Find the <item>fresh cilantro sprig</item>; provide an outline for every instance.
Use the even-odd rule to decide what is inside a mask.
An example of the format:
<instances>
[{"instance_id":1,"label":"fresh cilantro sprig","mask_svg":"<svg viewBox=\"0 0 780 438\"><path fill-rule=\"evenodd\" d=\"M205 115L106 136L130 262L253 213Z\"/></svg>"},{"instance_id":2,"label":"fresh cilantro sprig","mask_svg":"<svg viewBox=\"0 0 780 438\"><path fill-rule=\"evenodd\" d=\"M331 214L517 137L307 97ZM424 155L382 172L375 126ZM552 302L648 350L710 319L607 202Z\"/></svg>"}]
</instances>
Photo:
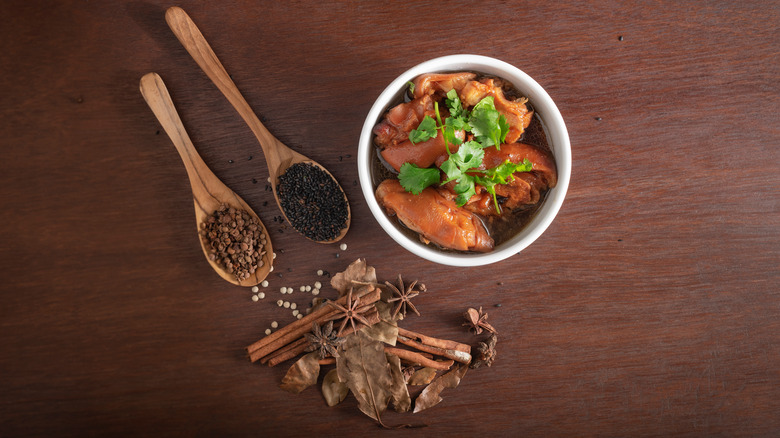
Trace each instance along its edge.
<instances>
[{"instance_id":1,"label":"fresh cilantro sprig","mask_svg":"<svg viewBox=\"0 0 780 438\"><path fill-rule=\"evenodd\" d=\"M407 191L415 195L419 195L425 188L440 181L440 173L438 169L434 168L421 168L416 165L407 162L401 166L399 176L399 181L402 187Z\"/></svg>"},{"instance_id":2,"label":"fresh cilantro sprig","mask_svg":"<svg viewBox=\"0 0 780 438\"><path fill-rule=\"evenodd\" d=\"M493 146L499 150L508 133L509 125L504 115L499 112L495 107L493 96L487 96L477 103L471 112L468 122L475 137L475 140L481 143L483 148Z\"/></svg>"},{"instance_id":3,"label":"fresh cilantro sprig","mask_svg":"<svg viewBox=\"0 0 780 438\"><path fill-rule=\"evenodd\" d=\"M441 184L455 181L456 204L463 207L476 192L476 184L482 185L492 195L497 212L501 212L495 189L497 184L506 184L514 179L514 172L527 172L532 170L532 163L526 159L521 163L514 164L508 160L496 167L483 170L479 169L483 162L485 148L493 146L499 149L507 136L509 125L504 115L497 110L492 96L485 97L469 112L463 105L455 89L448 91L445 101L449 114L442 123L438 102L433 103L436 119L426 115L417 128L410 132L409 139L414 144L437 137L441 130L449 158L440 167L447 177ZM414 194L419 194L427 187L442 181L437 168L421 168L410 163L404 163L400 169L399 180L404 189ZM456 136L456 131L473 132L474 140L465 142ZM457 151L451 152L449 144L459 146Z\"/></svg>"}]
</instances>

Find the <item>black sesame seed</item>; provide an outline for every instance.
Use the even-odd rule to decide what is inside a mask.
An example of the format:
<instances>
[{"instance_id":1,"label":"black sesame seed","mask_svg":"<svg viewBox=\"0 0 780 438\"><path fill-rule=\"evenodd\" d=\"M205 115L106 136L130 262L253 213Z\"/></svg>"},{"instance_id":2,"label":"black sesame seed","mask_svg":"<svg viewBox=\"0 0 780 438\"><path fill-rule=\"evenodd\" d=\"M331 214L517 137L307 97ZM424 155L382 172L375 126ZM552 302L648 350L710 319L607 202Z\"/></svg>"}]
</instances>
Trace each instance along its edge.
<instances>
[{"instance_id":1,"label":"black sesame seed","mask_svg":"<svg viewBox=\"0 0 780 438\"><path fill-rule=\"evenodd\" d=\"M622 35L620 36L618 36L618 41L623 41L624 39Z\"/></svg>"},{"instance_id":2,"label":"black sesame seed","mask_svg":"<svg viewBox=\"0 0 780 438\"><path fill-rule=\"evenodd\" d=\"M258 181L254 178L253 177L252 182L253 184L257 184Z\"/></svg>"},{"instance_id":3,"label":"black sesame seed","mask_svg":"<svg viewBox=\"0 0 780 438\"><path fill-rule=\"evenodd\" d=\"M311 240L320 241L331 240L339 235L341 230L345 228L348 217L348 207L347 200L337 182L326 172L317 166L307 163L296 163L290 167L279 178L277 193L281 207L293 227L299 232Z\"/></svg>"},{"instance_id":4,"label":"black sesame seed","mask_svg":"<svg viewBox=\"0 0 780 438\"><path fill-rule=\"evenodd\" d=\"M231 158L231 160L227 160L229 161L227 162L232 164L234 162Z\"/></svg>"},{"instance_id":5,"label":"black sesame seed","mask_svg":"<svg viewBox=\"0 0 780 438\"><path fill-rule=\"evenodd\" d=\"M249 155L247 160L250 161L248 160L252 160L253 156L251 155Z\"/></svg>"},{"instance_id":6,"label":"black sesame seed","mask_svg":"<svg viewBox=\"0 0 780 438\"><path fill-rule=\"evenodd\" d=\"M597 121L601 121L603 119L600 117L595 117L594 119Z\"/></svg>"}]
</instances>

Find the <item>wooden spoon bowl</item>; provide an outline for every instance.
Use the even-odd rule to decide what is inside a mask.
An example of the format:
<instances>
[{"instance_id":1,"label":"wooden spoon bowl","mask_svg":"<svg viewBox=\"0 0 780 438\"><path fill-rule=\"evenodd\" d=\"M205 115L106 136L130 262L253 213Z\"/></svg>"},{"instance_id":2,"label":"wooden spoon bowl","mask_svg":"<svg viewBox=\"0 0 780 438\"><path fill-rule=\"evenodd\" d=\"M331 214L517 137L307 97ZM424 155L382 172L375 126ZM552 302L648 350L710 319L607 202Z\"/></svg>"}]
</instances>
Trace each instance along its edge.
<instances>
[{"instance_id":1,"label":"wooden spoon bowl","mask_svg":"<svg viewBox=\"0 0 780 438\"><path fill-rule=\"evenodd\" d=\"M199 240L206 259L215 271L224 279L234 284L247 287L256 285L266 278L271 269L273 261L273 250L269 234L256 213L247 205L245 201L218 179L199 156L180 119L165 84L157 73L148 73L140 80L140 90L147 103L170 138L183 161L186 168L192 189ZM238 280L234 274L227 272L226 268L210 259L211 247L204 237L200 235L201 229L209 218L222 204L245 211L256 219L266 237L264 248L265 254L261 256L262 264L247 278Z\"/></svg>"},{"instance_id":2,"label":"wooden spoon bowl","mask_svg":"<svg viewBox=\"0 0 780 438\"><path fill-rule=\"evenodd\" d=\"M240 92L198 28L184 10L175 6L168 9L166 13L166 21L173 32L195 61L229 101L250 128L259 142L267 163L271 184L277 204L288 223L293 224L280 202L277 188L280 176L291 166L298 163L309 163L321 169L329 175L338 186L346 204L347 216L344 227L338 235L331 239L325 240L313 240L319 243L330 243L340 241L348 231L351 221L351 211L344 191L330 172L318 163L303 155L291 149L273 136L260 121Z\"/></svg>"}]
</instances>

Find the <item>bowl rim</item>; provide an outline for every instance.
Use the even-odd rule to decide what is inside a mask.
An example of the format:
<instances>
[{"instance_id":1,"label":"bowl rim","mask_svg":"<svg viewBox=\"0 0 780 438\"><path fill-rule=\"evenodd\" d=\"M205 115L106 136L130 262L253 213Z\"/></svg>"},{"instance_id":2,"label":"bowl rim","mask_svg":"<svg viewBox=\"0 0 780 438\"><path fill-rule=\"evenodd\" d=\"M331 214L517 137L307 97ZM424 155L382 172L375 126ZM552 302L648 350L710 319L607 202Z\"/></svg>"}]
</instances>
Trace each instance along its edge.
<instances>
[{"instance_id":1,"label":"bowl rim","mask_svg":"<svg viewBox=\"0 0 780 438\"><path fill-rule=\"evenodd\" d=\"M568 133L563 118L551 97L534 79L518 68L504 61L483 55L455 54L435 58L422 62L405 71L389 84L378 96L367 115L361 131L357 158L359 179L363 195L374 217L382 228L396 243L417 256L436 263L459 267L470 267L486 265L504 260L520 252L537 239L550 225L560 209L568 189L571 170L571 148ZM548 192L546 199L531 221L518 234L488 253L448 253L428 246L403 234L389 219L375 197L371 172L372 130L391 102L404 91L407 83L421 74L429 73L463 71L464 70L476 71L497 76L509 81L528 98L537 113L541 110L539 115L555 158L558 172L558 181L556 186Z\"/></svg>"}]
</instances>

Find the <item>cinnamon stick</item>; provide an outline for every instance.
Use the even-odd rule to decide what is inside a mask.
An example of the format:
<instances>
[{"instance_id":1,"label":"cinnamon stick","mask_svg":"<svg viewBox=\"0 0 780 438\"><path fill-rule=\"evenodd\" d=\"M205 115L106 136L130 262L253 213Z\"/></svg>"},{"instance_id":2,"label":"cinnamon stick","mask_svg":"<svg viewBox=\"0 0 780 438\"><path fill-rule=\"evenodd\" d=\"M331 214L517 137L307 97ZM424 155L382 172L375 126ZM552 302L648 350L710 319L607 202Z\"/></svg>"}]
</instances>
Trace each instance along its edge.
<instances>
[{"instance_id":1,"label":"cinnamon stick","mask_svg":"<svg viewBox=\"0 0 780 438\"><path fill-rule=\"evenodd\" d=\"M311 329L311 325L315 321L319 323L326 321L328 317L335 315L339 311L329 306L324 306L267 336L247 347L247 351L252 362L254 362L296 340ZM378 301L380 297L381 291L376 288L367 288L356 291L353 296L361 299L361 303L365 305ZM335 301L342 305L346 304L347 297L344 296Z\"/></svg>"},{"instance_id":2,"label":"cinnamon stick","mask_svg":"<svg viewBox=\"0 0 780 438\"><path fill-rule=\"evenodd\" d=\"M470 354L459 350L447 349L426 345L406 337L399 334L397 338L397 341L403 344L414 348L418 350L451 359L466 364L470 363L472 358Z\"/></svg>"},{"instance_id":3,"label":"cinnamon stick","mask_svg":"<svg viewBox=\"0 0 780 438\"><path fill-rule=\"evenodd\" d=\"M308 344L305 337L302 337L297 340L285 346L270 354L259 359L261 364L267 364L269 360L280 355L288 353L290 351L295 351L302 352ZM302 345L302 349L298 350Z\"/></svg>"},{"instance_id":4,"label":"cinnamon stick","mask_svg":"<svg viewBox=\"0 0 780 438\"><path fill-rule=\"evenodd\" d=\"M304 351L308 345L304 337L301 339L261 359L261 363L266 363L270 366L274 366L287 360L291 359ZM371 326L377 323L381 320L378 311L375 310L365 315ZM354 331L350 325L344 331L342 335L345 336L354 333Z\"/></svg>"},{"instance_id":5,"label":"cinnamon stick","mask_svg":"<svg viewBox=\"0 0 780 438\"><path fill-rule=\"evenodd\" d=\"M387 346L383 347L385 352L393 354L404 360L439 370L447 370L454 364L454 360L440 361L435 361L427 358L421 354L408 350Z\"/></svg>"},{"instance_id":6,"label":"cinnamon stick","mask_svg":"<svg viewBox=\"0 0 780 438\"><path fill-rule=\"evenodd\" d=\"M417 342L421 344L446 350L454 350L469 354L472 348L468 345L459 343L455 341L440 339L427 336L408 330L398 327L398 334L404 337Z\"/></svg>"}]
</instances>

